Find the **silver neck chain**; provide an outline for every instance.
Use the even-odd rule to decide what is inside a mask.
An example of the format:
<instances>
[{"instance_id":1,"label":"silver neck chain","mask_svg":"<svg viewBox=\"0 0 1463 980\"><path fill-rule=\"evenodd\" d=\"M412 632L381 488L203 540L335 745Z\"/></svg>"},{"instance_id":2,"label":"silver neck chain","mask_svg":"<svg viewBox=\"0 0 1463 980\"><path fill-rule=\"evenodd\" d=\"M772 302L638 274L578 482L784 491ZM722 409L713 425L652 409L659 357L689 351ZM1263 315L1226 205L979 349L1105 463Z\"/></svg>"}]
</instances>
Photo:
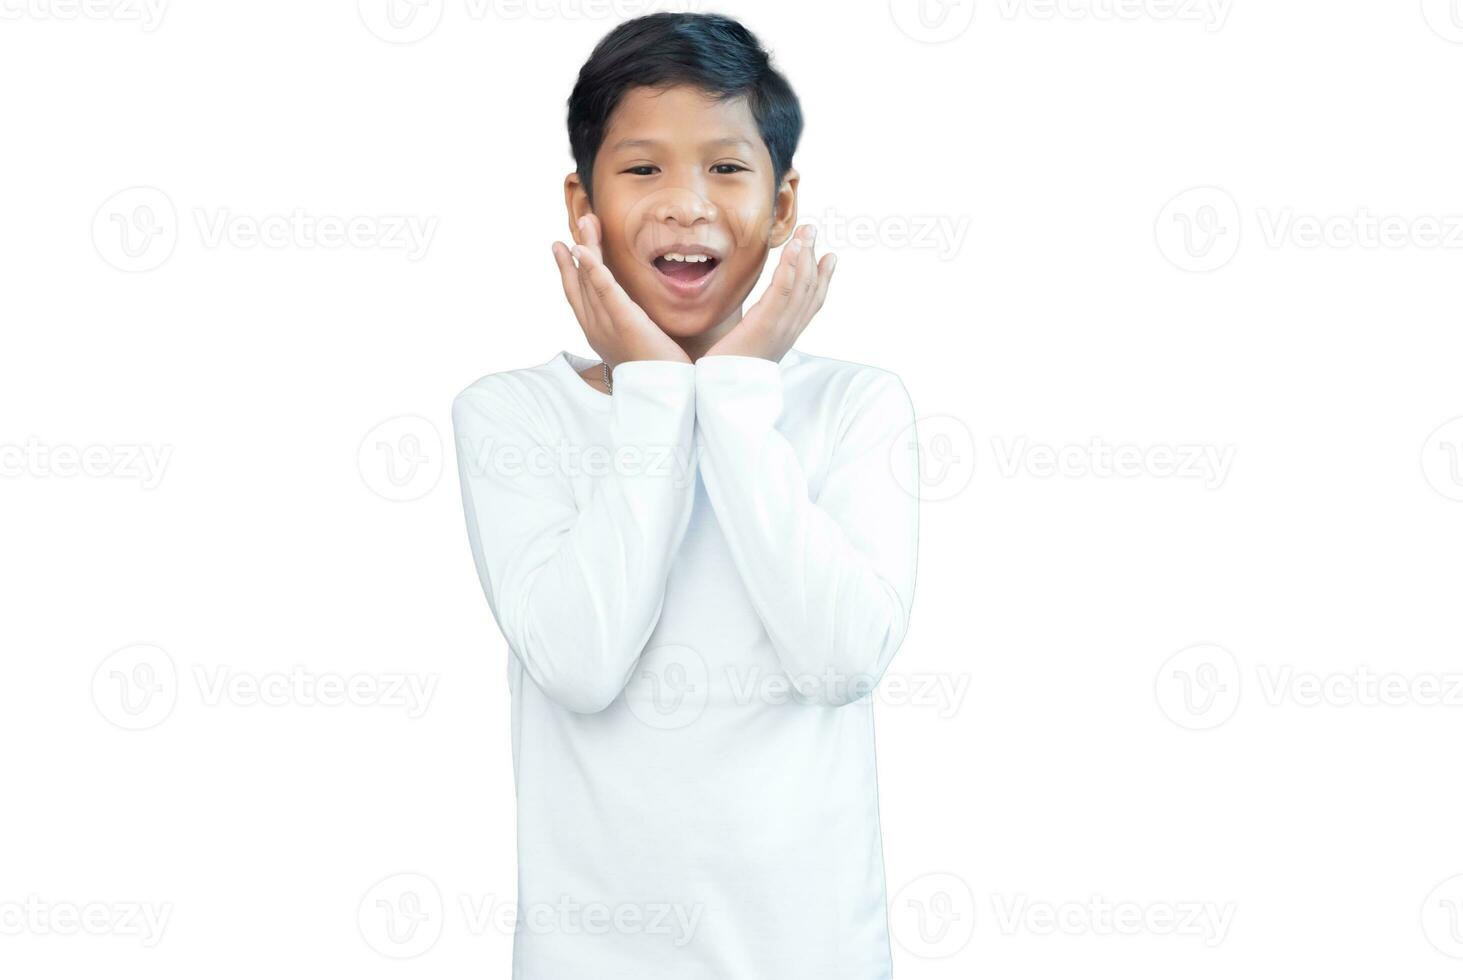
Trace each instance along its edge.
<instances>
[{"instance_id":1,"label":"silver neck chain","mask_svg":"<svg viewBox=\"0 0 1463 980\"><path fill-rule=\"evenodd\" d=\"M612 383L610 370L607 363L602 361L602 370L604 382L609 393L612 394Z\"/></svg>"}]
</instances>

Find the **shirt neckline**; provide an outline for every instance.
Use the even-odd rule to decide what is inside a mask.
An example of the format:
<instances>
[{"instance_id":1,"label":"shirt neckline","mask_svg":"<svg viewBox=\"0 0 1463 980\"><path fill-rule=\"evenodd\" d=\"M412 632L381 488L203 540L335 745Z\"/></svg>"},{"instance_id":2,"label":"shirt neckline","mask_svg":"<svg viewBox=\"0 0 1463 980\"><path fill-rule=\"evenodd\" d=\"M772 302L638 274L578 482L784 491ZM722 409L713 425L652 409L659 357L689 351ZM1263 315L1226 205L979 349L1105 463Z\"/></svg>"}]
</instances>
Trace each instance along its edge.
<instances>
[{"instance_id":1,"label":"shirt neckline","mask_svg":"<svg viewBox=\"0 0 1463 980\"><path fill-rule=\"evenodd\" d=\"M602 411L607 411L612 407L613 395L598 390L578 373L600 363L600 359L587 357L562 349L553 359L554 365L570 384L571 388L577 391L577 397L586 404ZM794 348L789 348L781 360L777 362L780 368L785 368L802 355Z\"/></svg>"},{"instance_id":2,"label":"shirt neckline","mask_svg":"<svg viewBox=\"0 0 1463 980\"><path fill-rule=\"evenodd\" d=\"M599 362L598 358L591 359L562 349L553 359L556 367L565 375L572 388L577 390L579 398L586 404L592 407L607 411L612 405L612 395L598 390L582 377L578 372L592 367Z\"/></svg>"}]
</instances>

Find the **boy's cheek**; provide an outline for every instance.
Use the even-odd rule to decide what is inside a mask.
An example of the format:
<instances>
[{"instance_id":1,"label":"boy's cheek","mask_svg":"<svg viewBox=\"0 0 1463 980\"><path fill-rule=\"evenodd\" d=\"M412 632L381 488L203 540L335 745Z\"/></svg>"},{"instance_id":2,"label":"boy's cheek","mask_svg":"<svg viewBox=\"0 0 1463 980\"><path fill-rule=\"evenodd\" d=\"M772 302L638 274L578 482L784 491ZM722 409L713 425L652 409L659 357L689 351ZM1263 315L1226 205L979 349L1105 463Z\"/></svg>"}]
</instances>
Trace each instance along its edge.
<instances>
[{"instance_id":1,"label":"boy's cheek","mask_svg":"<svg viewBox=\"0 0 1463 980\"><path fill-rule=\"evenodd\" d=\"M762 250L764 256L769 242L774 219L770 211L759 205L750 205L744 208L728 211L728 221L734 245L737 252Z\"/></svg>"},{"instance_id":2,"label":"boy's cheek","mask_svg":"<svg viewBox=\"0 0 1463 980\"><path fill-rule=\"evenodd\" d=\"M647 277L637 273L622 275L616 271L616 279L632 301L643 309L648 310L654 302L655 297Z\"/></svg>"}]
</instances>

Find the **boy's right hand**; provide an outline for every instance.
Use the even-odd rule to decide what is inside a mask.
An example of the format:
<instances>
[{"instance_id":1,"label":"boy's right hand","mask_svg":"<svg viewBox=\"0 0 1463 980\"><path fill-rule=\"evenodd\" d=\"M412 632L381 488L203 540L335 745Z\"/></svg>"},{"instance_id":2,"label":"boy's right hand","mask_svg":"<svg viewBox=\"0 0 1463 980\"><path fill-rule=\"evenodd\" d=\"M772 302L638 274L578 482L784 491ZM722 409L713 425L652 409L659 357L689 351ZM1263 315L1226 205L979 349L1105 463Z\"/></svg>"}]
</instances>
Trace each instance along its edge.
<instances>
[{"instance_id":1,"label":"boy's right hand","mask_svg":"<svg viewBox=\"0 0 1463 980\"><path fill-rule=\"evenodd\" d=\"M552 250L560 270L565 294L592 349L612 368L625 361L648 360L690 361L684 350L658 327L626 293L603 262L599 222L596 215L588 214L579 219L580 244L572 250L557 241L553 243Z\"/></svg>"}]
</instances>

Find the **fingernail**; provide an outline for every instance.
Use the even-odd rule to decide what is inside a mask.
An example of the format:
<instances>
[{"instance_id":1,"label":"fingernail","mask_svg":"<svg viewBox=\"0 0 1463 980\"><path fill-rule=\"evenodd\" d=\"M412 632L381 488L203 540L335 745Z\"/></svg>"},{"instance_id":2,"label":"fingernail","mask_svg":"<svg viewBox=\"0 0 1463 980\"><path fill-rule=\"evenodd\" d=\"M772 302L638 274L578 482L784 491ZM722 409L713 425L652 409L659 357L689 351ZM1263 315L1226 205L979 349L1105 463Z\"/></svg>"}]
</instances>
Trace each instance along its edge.
<instances>
[{"instance_id":1,"label":"fingernail","mask_svg":"<svg viewBox=\"0 0 1463 980\"><path fill-rule=\"evenodd\" d=\"M789 248L792 253L796 254L800 252L802 245L801 240L795 237L789 244Z\"/></svg>"}]
</instances>

